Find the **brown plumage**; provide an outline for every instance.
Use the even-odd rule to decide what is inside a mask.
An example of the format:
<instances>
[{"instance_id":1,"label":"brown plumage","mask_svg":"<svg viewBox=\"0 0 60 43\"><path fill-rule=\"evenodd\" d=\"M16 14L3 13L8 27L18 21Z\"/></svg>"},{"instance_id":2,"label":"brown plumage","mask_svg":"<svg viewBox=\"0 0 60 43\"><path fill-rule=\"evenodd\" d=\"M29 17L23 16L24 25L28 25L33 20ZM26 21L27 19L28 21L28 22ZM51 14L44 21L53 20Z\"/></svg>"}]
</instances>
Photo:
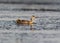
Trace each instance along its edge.
<instances>
[{"instance_id":1,"label":"brown plumage","mask_svg":"<svg viewBox=\"0 0 60 43\"><path fill-rule=\"evenodd\" d=\"M29 20L23 20L17 19L16 22L18 24L29 24L29 25L33 24L33 20L35 19L35 16L32 16L29 22Z\"/></svg>"}]
</instances>

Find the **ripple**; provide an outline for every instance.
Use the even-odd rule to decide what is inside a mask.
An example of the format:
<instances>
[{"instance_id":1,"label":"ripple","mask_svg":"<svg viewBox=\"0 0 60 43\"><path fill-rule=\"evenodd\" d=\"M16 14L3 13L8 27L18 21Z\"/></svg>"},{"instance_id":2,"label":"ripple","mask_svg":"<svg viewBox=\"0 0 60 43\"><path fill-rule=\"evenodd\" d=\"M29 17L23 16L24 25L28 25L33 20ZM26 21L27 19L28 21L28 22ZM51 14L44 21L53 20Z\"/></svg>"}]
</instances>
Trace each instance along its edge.
<instances>
[{"instance_id":1,"label":"ripple","mask_svg":"<svg viewBox=\"0 0 60 43\"><path fill-rule=\"evenodd\" d=\"M2 28L3 29L12 30L16 29L21 30L30 30L30 28L33 28L35 30L43 30L41 29L46 30L57 30L58 29L59 31L60 27L60 17L56 16L42 16L39 18L37 18L33 21L37 23L35 24L33 24L32 27L27 25L22 25L18 26L16 23L16 21L12 20L9 21L5 20L0 20L0 30ZM31 18L27 16L21 16L21 18L29 20L27 19ZM18 16L17 15L17 17L18 17Z\"/></svg>"}]
</instances>

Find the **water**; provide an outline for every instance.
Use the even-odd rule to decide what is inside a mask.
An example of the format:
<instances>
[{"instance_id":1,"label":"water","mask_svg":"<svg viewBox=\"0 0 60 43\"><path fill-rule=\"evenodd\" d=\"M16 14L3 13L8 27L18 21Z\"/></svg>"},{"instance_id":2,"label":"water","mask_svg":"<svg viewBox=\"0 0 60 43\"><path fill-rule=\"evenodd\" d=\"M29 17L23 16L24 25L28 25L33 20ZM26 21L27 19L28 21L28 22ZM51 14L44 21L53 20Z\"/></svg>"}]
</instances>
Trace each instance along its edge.
<instances>
[{"instance_id":1,"label":"water","mask_svg":"<svg viewBox=\"0 0 60 43\"><path fill-rule=\"evenodd\" d=\"M21 9L22 7L25 8L23 7L28 8L33 8L31 9L36 8L40 8L40 7L36 7L39 5L34 6L36 5L29 7L29 5L11 5L5 4L7 5L1 4L0 5L0 9L1 9L3 10L0 10L0 43L60 43L60 12L55 12L49 11L51 12L47 11L43 12L44 11L12 11L12 9L16 9L17 8ZM36 16L37 18L36 17L34 21L36 24L31 25L33 26L27 25L18 25L17 26L16 21L19 17L19 19L30 20L30 19L32 15ZM46 8L50 8L57 9L58 8L59 10L59 6L57 5L53 5L55 6L51 5L47 6L48 5L44 6L46 5L41 5L41 8L43 7ZM33 31L29 29L32 29L30 28L35 29ZM8 10L6 10L6 9L10 9ZM5 9L4 11L3 9L4 9ZM16 7L17 6L19 7Z\"/></svg>"},{"instance_id":2,"label":"water","mask_svg":"<svg viewBox=\"0 0 60 43\"><path fill-rule=\"evenodd\" d=\"M35 12L31 11L30 13L29 10L27 14L27 11L25 12L24 11L19 12L15 14L7 14L7 13L11 13L12 12L8 12L6 11L6 14L1 14L0 17L0 29L4 30L2 29L13 30L17 30L15 29L20 30L30 30L30 28L33 28L35 30L59 30L60 28L60 19L59 12L56 12L56 13L58 14L56 14L55 13L55 12L53 12L51 14L51 12L46 13L48 12ZM16 21L18 18L26 20L30 20L30 19L32 15L35 15L37 18L35 18L34 22L37 24L33 24L32 27L29 25L22 25L18 26L16 23ZM24 17L24 14L25 13L26 15ZM44 15L46 14L48 14L49 15ZM52 14L54 13L54 14L56 15L54 15ZM5 13L4 11L3 13ZM24 12L24 13L21 13L23 12ZM20 15L22 14L23 14L23 15ZM14 11L14 13L15 13L15 12ZM42 14L39 14L40 13ZM16 14L17 14L17 15L16 16ZM36 15L37 15L38 16L36 16ZM45 13L45 14L44 14L44 13Z\"/></svg>"},{"instance_id":3,"label":"water","mask_svg":"<svg viewBox=\"0 0 60 43\"><path fill-rule=\"evenodd\" d=\"M39 42L44 43L59 43L60 42L59 38L60 40L60 31L56 32L58 31L52 31L54 32L50 31L33 31L35 32L27 31L8 31L4 30L3 32L1 29L0 34L0 43L9 43L7 42L12 43L29 43L27 42L32 43L41 43Z\"/></svg>"}]
</instances>

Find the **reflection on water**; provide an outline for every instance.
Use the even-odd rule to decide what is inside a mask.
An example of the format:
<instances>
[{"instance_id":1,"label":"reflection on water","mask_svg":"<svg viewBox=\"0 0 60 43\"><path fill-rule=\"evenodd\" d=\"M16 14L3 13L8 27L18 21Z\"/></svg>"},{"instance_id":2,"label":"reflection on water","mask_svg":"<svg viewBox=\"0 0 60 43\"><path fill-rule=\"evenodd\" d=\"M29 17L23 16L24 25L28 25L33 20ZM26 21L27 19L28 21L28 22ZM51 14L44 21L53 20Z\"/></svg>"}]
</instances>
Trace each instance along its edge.
<instances>
[{"instance_id":1,"label":"reflection on water","mask_svg":"<svg viewBox=\"0 0 60 43\"><path fill-rule=\"evenodd\" d=\"M16 21L12 20L8 21L4 20L0 20L0 29L15 30L15 29L22 30L28 30L32 29L37 30L43 30L41 29L46 30L56 30L60 29L60 17L56 16L42 16L37 18L33 21L37 24L29 25L18 25L17 26ZM27 16L26 18L25 16L21 18L29 20L31 18Z\"/></svg>"},{"instance_id":2,"label":"reflection on water","mask_svg":"<svg viewBox=\"0 0 60 43\"><path fill-rule=\"evenodd\" d=\"M31 25L21 24L20 25L16 24L16 21L9 21L1 20L0 23L0 29L5 29L9 30L10 29L15 30L13 29L23 30L27 30L34 29L33 26L34 24Z\"/></svg>"}]
</instances>

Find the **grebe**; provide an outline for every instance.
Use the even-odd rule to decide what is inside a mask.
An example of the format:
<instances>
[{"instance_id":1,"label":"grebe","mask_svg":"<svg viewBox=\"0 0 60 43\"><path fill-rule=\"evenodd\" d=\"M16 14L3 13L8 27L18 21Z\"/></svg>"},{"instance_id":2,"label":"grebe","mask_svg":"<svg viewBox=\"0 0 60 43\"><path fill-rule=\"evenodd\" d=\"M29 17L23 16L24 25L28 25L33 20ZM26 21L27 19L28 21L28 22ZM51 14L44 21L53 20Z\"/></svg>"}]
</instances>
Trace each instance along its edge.
<instances>
[{"instance_id":1,"label":"grebe","mask_svg":"<svg viewBox=\"0 0 60 43\"><path fill-rule=\"evenodd\" d=\"M29 25L33 24L33 19L34 21L35 17L33 14L31 18L29 22L29 20L23 20L17 19L16 22L18 24L28 24Z\"/></svg>"}]
</instances>

